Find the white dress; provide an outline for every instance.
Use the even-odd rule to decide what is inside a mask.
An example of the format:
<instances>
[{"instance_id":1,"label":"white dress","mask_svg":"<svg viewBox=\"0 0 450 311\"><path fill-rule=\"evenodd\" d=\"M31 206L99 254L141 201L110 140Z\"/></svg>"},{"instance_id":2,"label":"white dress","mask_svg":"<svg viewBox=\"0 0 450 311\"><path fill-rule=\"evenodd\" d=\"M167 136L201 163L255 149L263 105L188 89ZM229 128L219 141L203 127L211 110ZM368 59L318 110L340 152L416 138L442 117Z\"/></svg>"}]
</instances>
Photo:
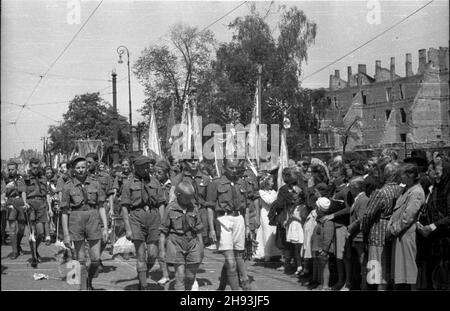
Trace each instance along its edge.
<instances>
[{"instance_id":1,"label":"white dress","mask_svg":"<svg viewBox=\"0 0 450 311\"><path fill-rule=\"evenodd\" d=\"M296 220L292 220L289 224L287 229L286 238L287 242L298 244L303 243L304 239L303 227L302 226L300 222ZM300 207L298 206L294 209L293 215L299 218L300 218Z\"/></svg>"},{"instance_id":2,"label":"white dress","mask_svg":"<svg viewBox=\"0 0 450 311\"><path fill-rule=\"evenodd\" d=\"M255 254L253 257L257 259L264 259L268 260L271 256L281 256L281 251L277 248L275 244L276 226L270 226L269 224L268 213L272 204L276 200L277 196L277 192L273 190L259 190L261 200L260 209L260 226L257 231L256 236L256 240L258 244Z\"/></svg>"}]
</instances>

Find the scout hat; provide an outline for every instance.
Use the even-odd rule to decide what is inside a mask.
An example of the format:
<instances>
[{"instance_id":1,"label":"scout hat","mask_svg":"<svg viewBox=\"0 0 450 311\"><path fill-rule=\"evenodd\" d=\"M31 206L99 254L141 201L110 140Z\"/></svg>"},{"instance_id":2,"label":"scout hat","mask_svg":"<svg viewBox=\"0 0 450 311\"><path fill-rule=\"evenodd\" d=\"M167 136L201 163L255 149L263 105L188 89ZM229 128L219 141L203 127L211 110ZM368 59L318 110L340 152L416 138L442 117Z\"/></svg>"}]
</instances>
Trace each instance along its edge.
<instances>
[{"instance_id":1,"label":"scout hat","mask_svg":"<svg viewBox=\"0 0 450 311\"><path fill-rule=\"evenodd\" d=\"M321 210L325 212L330 208L331 203L329 199L324 197L320 197L316 202L317 207Z\"/></svg>"},{"instance_id":2,"label":"scout hat","mask_svg":"<svg viewBox=\"0 0 450 311\"><path fill-rule=\"evenodd\" d=\"M73 167L75 167L76 163L80 162L81 161L86 161L86 158L85 158L81 156L75 156L70 162L70 166Z\"/></svg>"},{"instance_id":3,"label":"scout hat","mask_svg":"<svg viewBox=\"0 0 450 311\"><path fill-rule=\"evenodd\" d=\"M134 166L140 166L145 164L153 162L151 160L151 158L142 155L142 156L137 157L134 162Z\"/></svg>"}]
</instances>

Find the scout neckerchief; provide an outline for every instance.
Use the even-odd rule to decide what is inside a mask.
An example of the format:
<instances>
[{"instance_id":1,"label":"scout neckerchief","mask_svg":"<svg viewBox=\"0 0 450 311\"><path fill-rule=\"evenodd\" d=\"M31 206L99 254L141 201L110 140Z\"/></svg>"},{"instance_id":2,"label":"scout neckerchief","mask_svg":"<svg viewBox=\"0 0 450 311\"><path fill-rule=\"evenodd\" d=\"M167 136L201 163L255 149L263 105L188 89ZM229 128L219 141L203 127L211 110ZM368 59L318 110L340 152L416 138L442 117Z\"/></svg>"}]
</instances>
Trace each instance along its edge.
<instances>
[{"instance_id":1,"label":"scout neckerchief","mask_svg":"<svg viewBox=\"0 0 450 311\"><path fill-rule=\"evenodd\" d=\"M40 197L41 193L41 186L38 180L38 177L34 175L33 178L34 176L33 181L33 183L35 187L38 191L38 194Z\"/></svg>"},{"instance_id":2,"label":"scout neckerchief","mask_svg":"<svg viewBox=\"0 0 450 311\"><path fill-rule=\"evenodd\" d=\"M235 186L234 182L231 182L230 180L230 184L232 192L233 212L234 210L237 211L239 210L239 206L238 195Z\"/></svg>"},{"instance_id":3,"label":"scout neckerchief","mask_svg":"<svg viewBox=\"0 0 450 311\"><path fill-rule=\"evenodd\" d=\"M88 196L87 191L85 187L84 183L80 182L79 185L78 185L83 196L83 205L89 204L88 203Z\"/></svg>"}]
</instances>

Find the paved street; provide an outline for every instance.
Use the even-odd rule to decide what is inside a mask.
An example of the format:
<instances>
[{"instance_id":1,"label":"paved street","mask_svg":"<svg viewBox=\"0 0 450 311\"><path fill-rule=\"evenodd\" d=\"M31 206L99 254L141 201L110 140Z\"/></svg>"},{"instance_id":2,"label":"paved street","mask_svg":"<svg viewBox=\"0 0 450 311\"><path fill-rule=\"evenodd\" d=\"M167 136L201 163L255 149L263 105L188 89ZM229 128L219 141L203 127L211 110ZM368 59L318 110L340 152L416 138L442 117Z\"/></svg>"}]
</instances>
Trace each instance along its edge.
<instances>
[{"instance_id":1,"label":"paved street","mask_svg":"<svg viewBox=\"0 0 450 311\"><path fill-rule=\"evenodd\" d=\"M31 254L29 250L28 243L24 237L22 244L25 254L14 260L7 258L11 250L10 245L2 245L1 252L1 263L2 267L1 284L2 290L77 290L78 286L69 284L63 279L69 269L62 262L59 255L55 256L57 249L53 244L49 246L41 244L39 250L42 260L37 269L31 268L30 263ZM112 257L108 250L103 253L102 260L106 270L93 281L94 288L100 290L136 290L138 282L136 277L135 258L131 256L129 260L124 260L120 255ZM305 290L295 277L285 275L274 268L266 268L255 262L247 262L248 271L253 290ZM215 290L218 286L220 273L224 257L214 251L206 249L204 261L199 270L197 277L200 290ZM164 290L156 282L162 277L157 263L149 275L148 282L151 288L157 290ZM40 273L48 275L48 279L34 280L33 273ZM173 288L173 283L166 285L165 290Z\"/></svg>"}]
</instances>

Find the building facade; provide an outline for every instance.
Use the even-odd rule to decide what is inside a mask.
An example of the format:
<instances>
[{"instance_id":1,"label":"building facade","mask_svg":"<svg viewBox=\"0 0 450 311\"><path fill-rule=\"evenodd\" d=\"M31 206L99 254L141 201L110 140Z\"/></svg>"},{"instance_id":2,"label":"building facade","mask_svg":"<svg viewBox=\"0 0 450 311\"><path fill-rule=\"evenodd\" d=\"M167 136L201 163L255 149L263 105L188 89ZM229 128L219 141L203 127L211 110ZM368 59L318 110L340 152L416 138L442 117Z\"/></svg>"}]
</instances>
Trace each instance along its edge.
<instances>
[{"instance_id":1,"label":"building facade","mask_svg":"<svg viewBox=\"0 0 450 311\"><path fill-rule=\"evenodd\" d=\"M439 49L431 48L427 51L423 49L418 51L419 65L415 74L412 68L412 55L408 53L405 58L406 77L402 77L396 74L396 65L395 58L391 58L389 68L383 68L379 60L375 60L375 72L373 76L367 75L366 64L359 64L357 73L352 74L352 67L347 67L347 80L341 79L339 70L335 70L334 76L330 74L329 89L326 94L327 106L324 111L319 112L320 126L320 134L310 141L315 141L315 153L324 153L336 151L368 151L380 150L384 148L398 149L404 157L413 148L435 149L450 148L449 68L449 47L440 47Z\"/></svg>"}]
</instances>

